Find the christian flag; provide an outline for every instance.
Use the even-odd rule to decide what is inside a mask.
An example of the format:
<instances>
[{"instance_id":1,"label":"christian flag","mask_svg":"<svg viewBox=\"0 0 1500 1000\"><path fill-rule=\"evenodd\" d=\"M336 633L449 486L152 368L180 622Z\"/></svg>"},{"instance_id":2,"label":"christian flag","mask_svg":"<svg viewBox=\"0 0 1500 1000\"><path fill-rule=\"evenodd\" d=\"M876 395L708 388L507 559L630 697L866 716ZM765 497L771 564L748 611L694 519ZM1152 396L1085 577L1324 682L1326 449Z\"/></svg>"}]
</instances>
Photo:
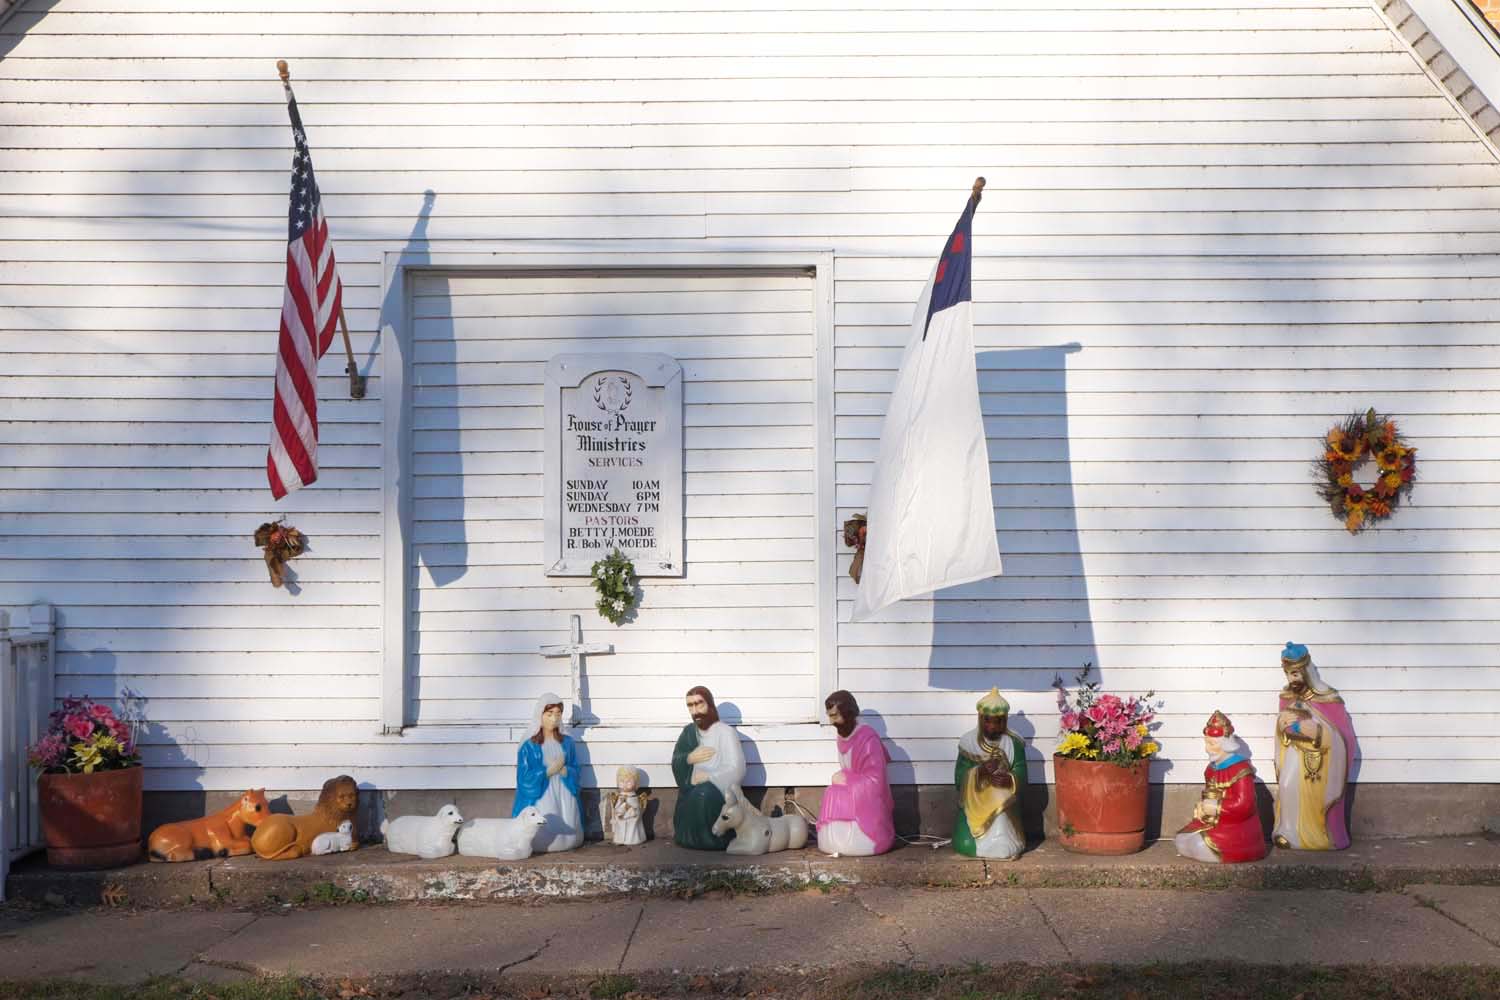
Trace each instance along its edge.
<instances>
[{"instance_id":1,"label":"christian flag","mask_svg":"<svg viewBox=\"0 0 1500 1000\"><path fill-rule=\"evenodd\" d=\"M288 107L295 145L289 207L289 233L283 306L281 315L273 411L274 425L267 460L268 483L276 500L318 478L318 443L317 382L318 362L330 345L341 314L341 285L303 126L294 96L287 85Z\"/></svg>"},{"instance_id":2,"label":"christian flag","mask_svg":"<svg viewBox=\"0 0 1500 1000\"><path fill-rule=\"evenodd\" d=\"M869 502L867 544L853 620L866 620L896 601L996 575L1002 571L994 517L986 439L979 402L972 321L971 228L979 197L977 187L947 243L916 306L913 324L884 422Z\"/></svg>"}]
</instances>

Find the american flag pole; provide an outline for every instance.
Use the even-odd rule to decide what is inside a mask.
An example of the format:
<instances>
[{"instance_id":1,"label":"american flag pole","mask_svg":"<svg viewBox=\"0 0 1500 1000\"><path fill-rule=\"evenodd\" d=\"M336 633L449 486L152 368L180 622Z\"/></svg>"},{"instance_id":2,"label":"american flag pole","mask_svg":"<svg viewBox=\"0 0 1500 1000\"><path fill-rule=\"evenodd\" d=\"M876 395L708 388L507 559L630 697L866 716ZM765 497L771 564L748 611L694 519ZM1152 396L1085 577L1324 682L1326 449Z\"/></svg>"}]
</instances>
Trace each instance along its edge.
<instances>
[{"instance_id":1,"label":"american flag pole","mask_svg":"<svg viewBox=\"0 0 1500 1000\"><path fill-rule=\"evenodd\" d=\"M364 399L366 394L366 377L360 374L354 357L344 309L340 300L338 319L347 358L346 372L350 378L350 394L352 399ZM288 63L284 60L277 60L276 65L289 104L295 99L289 81L290 77Z\"/></svg>"},{"instance_id":2,"label":"american flag pole","mask_svg":"<svg viewBox=\"0 0 1500 1000\"><path fill-rule=\"evenodd\" d=\"M306 135L283 61L279 66L286 98L294 145L289 187L286 271L277 347L277 362L272 411L272 433L267 455L267 480L273 496L277 501L319 479L318 363L331 347L336 327L343 327L352 393L358 399L357 373L342 308L342 286Z\"/></svg>"}]
</instances>

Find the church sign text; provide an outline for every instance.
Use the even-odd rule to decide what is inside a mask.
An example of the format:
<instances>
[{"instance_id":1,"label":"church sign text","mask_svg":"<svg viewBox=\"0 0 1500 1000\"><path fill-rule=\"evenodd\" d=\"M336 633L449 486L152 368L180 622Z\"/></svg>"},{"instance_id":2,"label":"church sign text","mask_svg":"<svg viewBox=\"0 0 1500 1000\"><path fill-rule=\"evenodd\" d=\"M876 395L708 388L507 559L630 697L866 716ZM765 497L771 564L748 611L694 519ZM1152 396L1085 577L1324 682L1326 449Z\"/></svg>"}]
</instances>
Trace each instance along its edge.
<instances>
[{"instance_id":1,"label":"church sign text","mask_svg":"<svg viewBox=\"0 0 1500 1000\"><path fill-rule=\"evenodd\" d=\"M617 354L559 355L547 364L545 388L545 568L549 576L588 576L593 563L617 548L633 562L640 576L670 576L683 574L683 506L682 367L664 354Z\"/></svg>"}]
</instances>

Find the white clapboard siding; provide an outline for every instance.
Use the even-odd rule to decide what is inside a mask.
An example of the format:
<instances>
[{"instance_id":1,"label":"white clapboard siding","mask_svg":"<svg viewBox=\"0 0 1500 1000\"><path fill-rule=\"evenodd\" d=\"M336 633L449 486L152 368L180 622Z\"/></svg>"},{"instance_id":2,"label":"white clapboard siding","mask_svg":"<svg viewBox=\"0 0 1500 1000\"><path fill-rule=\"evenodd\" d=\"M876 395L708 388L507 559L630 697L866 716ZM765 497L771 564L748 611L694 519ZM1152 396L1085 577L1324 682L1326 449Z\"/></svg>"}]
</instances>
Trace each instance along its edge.
<instances>
[{"instance_id":1,"label":"white clapboard siding","mask_svg":"<svg viewBox=\"0 0 1500 1000\"><path fill-rule=\"evenodd\" d=\"M616 654L588 657L585 688L590 712L603 720L670 723L680 719L682 691L704 682L746 722L808 720L816 692L814 549L814 353L812 279L802 273L609 274L539 275L524 273L420 276L410 295L414 497L409 537L416 574L411 592L409 722L525 721L543 691L568 693L568 661L541 657L537 646L565 640L570 613L582 614L590 641L612 641ZM545 361L558 353L666 352L683 367L686 578L643 581L643 606L630 626L616 630L593 611L594 591L586 579L547 577L542 570L543 410L531 397L514 406L516 390L539 395ZM699 569L743 561L772 561L783 569L739 582L696 583ZM461 587L470 572L491 570L507 575ZM765 385L795 403L763 403Z\"/></svg>"},{"instance_id":2,"label":"white clapboard siding","mask_svg":"<svg viewBox=\"0 0 1500 1000\"><path fill-rule=\"evenodd\" d=\"M1280 682L1275 650L1287 638L1309 643L1361 726L1362 780L1399 780L1399 762L1429 753L1399 727L1409 708L1442 705L1462 719L1484 707L1473 692L1490 689L1499 593L1487 574L1500 540L1488 530L1499 513L1486 498L1500 472L1486 453L1496 434L1485 374L1500 360L1494 293L1468 282L1466 267L1406 273L1391 259L1291 272L1277 261L1175 262L1151 276L1130 260L1061 261L1059 267L981 261L975 283L979 373L1005 576L889 608L875 623L852 624L853 583L839 580L840 679L875 707L895 703L912 712L942 691L954 710L994 683L1006 691L1039 743L1057 738L1051 683L1092 661L1113 691L1156 691L1171 713L1159 731L1167 755L1189 759L1201 718L1217 708L1230 713L1262 759L1271 753L1268 703ZM838 348L837 486L841 518L865 503L884 406L913 296L930 262L915 258L903 276L888 259L853 262L838 282ZM1352 540L1311 494L1309 470L1323 430L1367 404L1395 414L1421 456L1422 484L1396 520ZM1493 754L1463 750L1457 737L1442 754L1468 775L1494 773ZM943 744L897 738L920 773L937 763ZM1428 334L1464 311L1472 313L1457 337ZM1383 332L1356 342L1364 317ZM1191 766L1167 772L1166 780L1194 780ZM1462 424L1478 437L1453 436Z\"/></svg>"},{"instance_id":3,"label":"white clapboard siding","mask_svg":"<svg viewBox=\"0 0 1500 1000\"><path fill-rule=\"evenodd\" d=\"M438 11L400 0L262 0L21 0L0 35L0 601L58 607L58 693L146 694L151 789L313 788L341 769L379 788L483 788L513 784L514 740L537 692L566 686L564 662L536 655L582 613L587 639L617 646L587 663L592 709L615 726L590 731L586 783L606 782L623 762L666 784L671 732L687 684L708 680L745 726L751 783L823 784L835 760L827 735L802 724L818 691L816 554L838 559L833 609L838 675L888 739L896 781L948 782L953 739L989 685L1006 690L1041 782L1057 722L1051 681L1093 661L1108 687L1162 697L1160 781L1197 781L1202 717L1221 707L1266 758L1283 641L1307 642L1356 715L1363 781L1495 781L1500 535L1500 170L1490 144L1500 117L1401 0L949 0L930 12L903 0L812 0L775 11L737 0L564 0L507 11L486 0L445 0ZM860 511L913 302L976 174L989 180L974 228L976 342L1004 576L898 605L876 623L850 623L849 553L814 524ZM617 630L594 615L587 582L541 576L542 366L555 352L616 349L667 352L684 363L686 579L647 579L641 615ZM834 376L819 387L806 276L486 274L416 282L402 402L412 435L409 729L399 740L379 737L385 586L384 253L491 249L501 241L530 253L617 249L833 251ZM338 347L321 369L322 481L276 505L263 474L283 265L289 137L273 59L290 58L340 262L351 332L370 398L350 401ZM1395 415L1420 456L1417 491L1391 522L1351 539L1314 497L1309 466L1329 425L1370 405ZM282 512L311 538L293 589L273 590L250 534ZM833 454L818 454L818 390L833 396ZM815 472L827 458L835 481L824 496Z\"/></svg>"}]
</instances>

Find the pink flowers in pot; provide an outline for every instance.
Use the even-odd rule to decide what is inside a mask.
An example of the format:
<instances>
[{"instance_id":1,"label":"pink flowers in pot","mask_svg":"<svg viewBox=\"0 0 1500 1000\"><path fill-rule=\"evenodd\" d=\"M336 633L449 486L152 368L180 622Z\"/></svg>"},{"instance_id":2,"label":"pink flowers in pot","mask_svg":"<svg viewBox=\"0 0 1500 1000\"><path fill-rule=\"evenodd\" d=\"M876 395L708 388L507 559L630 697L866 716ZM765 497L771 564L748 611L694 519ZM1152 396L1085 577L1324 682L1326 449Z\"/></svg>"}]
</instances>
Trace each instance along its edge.
<instances>
[{"instance_id":1,"label":"pink flowers in pot","mask_svg":"<svg viewBox=\"0 0 1500 1000\"><path fill-rule=\"evenodd\" d=\"M28 761L43 773L92 773L97 771L122 769L140 765L140 760L135 740L134 724L122 721L109 706L83 698L66 698L61 708L51 713L47 732L28 751Z\"/></svg>"},{"instance_id":2,"label":"pink flowers in pot","mask_svg":"<svg viewBox=\"0 0 1500 1000\"><path fill-rule=\"evenodd\" d=\"M1151 738L1150 728L1154 718L1154 709L1150 702L1154 692L1126 699L1112 694L1098 692L1098 683L1087 680L1093 665L1088 662L1076 679L1080 689L1071 700L1060 678L1055 679L1060 713L1060 739L1054 755L1081 760L1106 760L1124 766L1155 755L1161 747Z\"/></svg>"}]
</instances>

